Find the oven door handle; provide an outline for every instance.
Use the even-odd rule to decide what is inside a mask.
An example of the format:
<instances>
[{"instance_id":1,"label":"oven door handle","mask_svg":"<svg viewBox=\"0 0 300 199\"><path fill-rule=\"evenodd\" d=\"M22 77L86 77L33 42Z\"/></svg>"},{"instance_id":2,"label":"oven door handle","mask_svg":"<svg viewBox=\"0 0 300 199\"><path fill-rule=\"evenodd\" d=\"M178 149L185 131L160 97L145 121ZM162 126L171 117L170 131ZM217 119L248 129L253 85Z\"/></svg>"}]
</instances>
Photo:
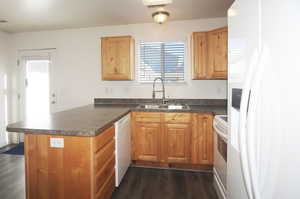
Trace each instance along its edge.
<instances>
[{"instance_id":1,"label":"oven door handle","mask_svg":"<svg viewBox=\"0 0 300 199\"><path fill-rule=\"evenodd\" d=\"M217 126L215 122L213 124L214 129L218 135L219 135L225 139L227 142L227 134L223 133Z\"/></svg>"}]
</instances>

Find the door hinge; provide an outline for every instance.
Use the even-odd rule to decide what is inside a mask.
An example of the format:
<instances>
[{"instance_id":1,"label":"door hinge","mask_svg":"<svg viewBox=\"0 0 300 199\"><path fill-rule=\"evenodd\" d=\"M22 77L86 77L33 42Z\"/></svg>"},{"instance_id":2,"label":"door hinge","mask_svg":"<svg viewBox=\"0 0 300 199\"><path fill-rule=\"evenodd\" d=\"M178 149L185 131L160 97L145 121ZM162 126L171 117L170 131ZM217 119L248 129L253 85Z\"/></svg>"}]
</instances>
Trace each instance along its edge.
<instances>
[{"instance_id":1,"label":"door hinge","mask_svg":"<svg viewBox=\"0 0 300 199\"><path fill-rule=\"evenodd\" d=\"M21 94L19 92L17 95L17 99L20 100L21 98Z\"/></svg>"},{"instance_id":2,"label":"door hinge","mask_svg":"<svg viewBox=\"0 0 300 199\"><path fill-rule=\"evenodd\" d=\"M17 62L17 66L20 66L20 60L18 58Z\"/></svg>"}]
</instances>

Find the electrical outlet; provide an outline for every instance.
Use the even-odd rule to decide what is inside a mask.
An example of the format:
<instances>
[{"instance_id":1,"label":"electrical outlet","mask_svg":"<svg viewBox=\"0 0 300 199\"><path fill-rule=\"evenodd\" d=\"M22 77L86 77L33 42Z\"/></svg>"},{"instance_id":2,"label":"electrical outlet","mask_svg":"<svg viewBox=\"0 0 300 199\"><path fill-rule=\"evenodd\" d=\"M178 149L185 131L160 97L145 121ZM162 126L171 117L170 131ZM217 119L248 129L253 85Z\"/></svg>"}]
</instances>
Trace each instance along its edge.
<instances>
[{"instance_id":1,"label":"electrical outlet","mask_svg":"<svg viewBox=\"0 0 300 199\"><path fill-rule=\"evenodd\" d=\"M64 148L64 138L50 138L50 147L53 148Z\"/></svg>"}]
</instances>

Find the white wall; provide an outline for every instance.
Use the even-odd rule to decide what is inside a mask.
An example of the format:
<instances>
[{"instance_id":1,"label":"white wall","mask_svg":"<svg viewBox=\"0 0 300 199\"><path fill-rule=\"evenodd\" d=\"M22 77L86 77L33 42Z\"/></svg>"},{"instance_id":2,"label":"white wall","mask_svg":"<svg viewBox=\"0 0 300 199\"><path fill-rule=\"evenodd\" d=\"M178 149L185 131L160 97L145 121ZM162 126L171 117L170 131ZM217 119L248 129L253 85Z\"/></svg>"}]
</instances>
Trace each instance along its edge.
<instances>
[{"instance_id":1,"label":"white wall","mask_svg":"<svg viewBox=\"0 0 300 199\"><path fill-rule=\"evenodd\" d=\"M6 129L5 131L7 120L5 119L9 116L7 115L8 109L8 96L7 98L8 92L7 87L8 73L7 66L8 68L9 50L9 35L0 31L0 147L1 147L7 144L7 140Z\"/></svg>"},{"instance_id":2,"label":"white wall","mask_svg":"<svg viewBox=\"0 0 300 199\"><path fill-rule=\"evenodd\" d=\"M56 55L55 64L53 72L54 79L53 84L53 89L58 97L55 109L61 110L92 103L93 98L98 97L112 97L151 98L152 85L148 84L140 84L136 81L118 82L109 82L101 81L100 66L100 37L105 36L131 35L135 38L136 42L142 41L186 41L189 46L189 37L193 31L202 31L216 28L227 25L227 18L217 18L215 19L209 19L169 22L163 25L158 25L154 23L99 27L78 29L36 32L13 34L12 52L13 54L12 63L16 63L19 49L29 49L56 48ZM166 96L173 98L191 98L214 99L226 99L226 81L222 80L210 80L192 81L190 77L190 60L186 59L187 80L185 84L170 85L166 87ZM12 73L17 74L18 70L15 66ZM186 56L189 57L189 51Z\"/></svg>"}]
</instances>

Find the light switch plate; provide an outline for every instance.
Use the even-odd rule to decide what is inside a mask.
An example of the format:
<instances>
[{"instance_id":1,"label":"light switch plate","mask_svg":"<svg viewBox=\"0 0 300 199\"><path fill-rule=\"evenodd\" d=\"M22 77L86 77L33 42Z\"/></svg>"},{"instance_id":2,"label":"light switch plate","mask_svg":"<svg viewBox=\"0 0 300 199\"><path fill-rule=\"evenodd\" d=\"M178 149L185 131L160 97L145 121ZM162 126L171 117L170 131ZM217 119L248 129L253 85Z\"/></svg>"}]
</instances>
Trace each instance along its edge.
<instances>
[{"instance_id":1,"label":"light switch plate","mask_svg":"<svg viewBox=\"0 0 300 199\"><path fill-rule=\"evenodd\" d=\"M50 147L53 148L64 148L64 138L50 138Z\"/></svg>"}]
</instances>

